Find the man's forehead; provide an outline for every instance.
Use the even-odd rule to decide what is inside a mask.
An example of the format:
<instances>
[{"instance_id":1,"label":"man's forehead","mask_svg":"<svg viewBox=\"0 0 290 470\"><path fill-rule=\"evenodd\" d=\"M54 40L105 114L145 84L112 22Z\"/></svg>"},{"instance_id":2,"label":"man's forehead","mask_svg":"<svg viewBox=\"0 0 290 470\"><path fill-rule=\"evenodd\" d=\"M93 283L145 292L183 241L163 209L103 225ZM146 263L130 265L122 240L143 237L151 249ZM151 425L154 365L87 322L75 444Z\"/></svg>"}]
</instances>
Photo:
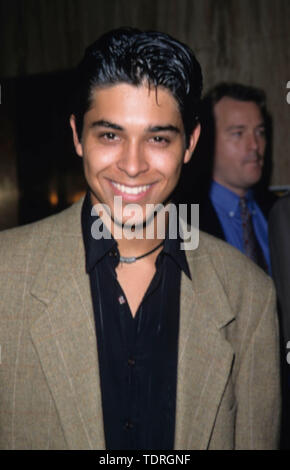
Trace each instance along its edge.
<instances>
[{"instance_id":1,"label":"man's forehead","mask_svg":"<svg viewBox=\"0 0 290 470\"><path fill-rule=\"evenodd\" d=\"M176 98L170 89L162 85L155 85L146 80L139 84L134 84L126 82L120 82L98 86L92 89L90 100L92 104L98 95L103 92L115 90L117 89L122 90L126 90L127 93L133 92L141 89L146 90L148 97L154 95L155 99L158 105L158 98L160 94L165 92L168 97L175 102L176 106L179 108L178 102Z\"/></svg>"},{"instance_id":2,"label":"man's forehead","mask_svg":"<svg viewBox=\"0 0 290 470\"><path fill-rule=\"evenodd\" d=\"M85 117L91 116L91 119L94 119L94 115L100 115L99 119L114 121L119 117L128 119L131 115L138 119L150 119L152 115L153 122L156 117L167 120L167 118L182 121L182 117L180 111L178 103L172 93L166 87L160 86L156 87L152 85L145 84L135 85L121 82L102 87L96 87L92 93L90 106Z\"/></svg>"},{"instance_id":3,"label":"man's forehead","mask_svg":"<svg viewBox=\"0 0 290 470\"><path fill-rule=\"evenodd\" d=\"M217 123L221 123L228 124L232 123L234 125L245 125L248 123L255 123L256 125L263 124L264 120L260 109L258 105L253 101L242 101L228 97L223 97L214 107L214 113Z\"/></svg>"}]
</instances>

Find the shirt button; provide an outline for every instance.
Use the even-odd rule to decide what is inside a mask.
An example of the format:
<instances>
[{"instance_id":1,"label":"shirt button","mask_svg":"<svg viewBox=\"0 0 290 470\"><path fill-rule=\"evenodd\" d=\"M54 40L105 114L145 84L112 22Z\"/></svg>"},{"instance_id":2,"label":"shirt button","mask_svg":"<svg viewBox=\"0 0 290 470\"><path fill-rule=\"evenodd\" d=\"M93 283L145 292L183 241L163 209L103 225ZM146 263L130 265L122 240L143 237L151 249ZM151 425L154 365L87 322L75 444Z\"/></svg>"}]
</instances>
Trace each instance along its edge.
<instances>
[{"instance_id":1,"label":"shirt button","mask_svg":"<svg viewBox=\"0 0 290 470\"><path fill-rule=\"evenodd\" d=\"M125 423L125 429L129 430L133 428L134 426L132 422L128 421Z\"/></svg>"},{"instance_id":2,"label":"shirt button","mask_svg":"<svg viewBox=\"0 0 290 470\"><path fill-rule=\"evenodd\" d=\"M131 358L129 358L128 361L128 365L130 366L134 366L135 364L135 360Z\"/></svg>"},{"instance_id":3,"label":"shirt button","mask_svg":"<svg viewBox=\"0 0 290 470\"><path fill-rule=\"evenodd\" d=\"M118 297L119 304L122 305L125 303L126 303L126 301L124 297L124 295L123 297L122 295Z\"/></svg>"}]
</instances>

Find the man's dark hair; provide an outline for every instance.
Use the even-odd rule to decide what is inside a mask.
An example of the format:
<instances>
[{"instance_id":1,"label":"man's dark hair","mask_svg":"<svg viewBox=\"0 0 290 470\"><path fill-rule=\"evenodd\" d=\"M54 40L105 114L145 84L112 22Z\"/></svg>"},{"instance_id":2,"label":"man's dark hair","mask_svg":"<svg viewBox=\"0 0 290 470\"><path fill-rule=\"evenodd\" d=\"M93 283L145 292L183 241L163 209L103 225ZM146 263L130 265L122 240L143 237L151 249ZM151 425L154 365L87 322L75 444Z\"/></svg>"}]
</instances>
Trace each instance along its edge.
<instances>
[{"instance_id":1,"label":"man's dark hair","mask_svg":"<svg viewBox=\"0 0 290 470\"><path fill-rule=\"evenodd\" d=\"M247 102L254 102L259 108L264 119L267 113L266 110L266 97L265 92L261 89L237 83L225 83L225 82L217 85L208 92L204 97L202 101L202 108L206 109L207 111L213 113L214 106L223 98L226 97L231 98L235 100Z\"/></svg>"},{"instance_id":2,"label":"man's dark hair","mask_svg":"<svg viewBox=\"0 0 290 470\"><path fill-rule=\"evenodd\" d=\"M78 134L81 138L84 114L90 108L93 92L98 87L104 87L121 83L125 83L138 86L144 83L156 87L161 86L169 90L178 103L184 126L187 146L190 135L198 122L199 105L202 88L202 75L200 66L190 48L182 43L163 33L152 31L143 32L137 29L129 28L119 28L105 34L86 49L85 55L77 69L75 99L73 114L75 115Z\"/></svg>"}]
</instances>

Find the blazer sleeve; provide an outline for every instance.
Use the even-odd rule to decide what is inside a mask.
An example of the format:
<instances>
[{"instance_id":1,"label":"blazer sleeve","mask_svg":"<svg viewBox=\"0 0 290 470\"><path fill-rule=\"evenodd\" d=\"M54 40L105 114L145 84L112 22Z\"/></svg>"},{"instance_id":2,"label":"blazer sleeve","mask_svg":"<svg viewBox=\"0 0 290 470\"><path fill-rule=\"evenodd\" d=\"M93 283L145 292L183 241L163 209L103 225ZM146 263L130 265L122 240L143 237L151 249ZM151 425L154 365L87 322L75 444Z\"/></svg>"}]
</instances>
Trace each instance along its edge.
<instances>
[{"instance_id":1,"label":"blazer sleeve","mask_svg":"<svg viewBox=\"0 0 290 470\"><path fill-rule=\"evenodd\" d=\"M264 449L277 449L279 441L281 397L280 388L280 367L278 322L276 310L276 300L275 291L271 280L268 285L270 286L261 316L258 311L261 307L260 302L253 301L252 311L252 317L259 316L259 320L253 332L243 348L240 364L236 379L236 391L237 407L235 437L235 449L259 450Z\"/></svg>"}]
</instances>

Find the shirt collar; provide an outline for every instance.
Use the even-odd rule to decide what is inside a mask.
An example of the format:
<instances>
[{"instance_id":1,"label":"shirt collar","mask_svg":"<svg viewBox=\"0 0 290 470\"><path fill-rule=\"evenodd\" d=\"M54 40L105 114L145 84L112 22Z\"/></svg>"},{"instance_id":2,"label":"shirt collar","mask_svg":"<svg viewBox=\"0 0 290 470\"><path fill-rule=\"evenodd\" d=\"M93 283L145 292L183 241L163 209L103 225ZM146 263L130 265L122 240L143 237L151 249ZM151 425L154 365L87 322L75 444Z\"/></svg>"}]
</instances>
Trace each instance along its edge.
<instances>
[{"instance_id":1,"label":"shirt collar","mask_svg":"<svg viewBox=\"0 0 290 470\"><path fill-rule=\"evenodd\" d=\"M178 234L176 239L173 239L169 238L168 233L167 233L165 241L164 246L163 252L171 257L177 264L182 271L191 279L191 276L184 250L181 250L180 246L182 241L179 235Z\"/></svg>"},{"instance_id":2,"label":"shirt collar","mask_svg":"<svg viewBox=\"0 0 290 470\"><path fill-rule=\"evenodd\" d=\"M213 181L210 188L210 199L218 209L233 218L236 215L240 213L239 205L240 197L236 194L220 184L214 181ZM247 191L246 196L247 204L250 210L253 210L254 199L253 195L253 191L251 189Z\"/></svg>"},{"instance_id":3,"label":"shirt collar","mask_svg":"<svg viewBox=\"0 0 290 470\"><path fill-rule=\"evenodd\" d=\"M97 215L92 215L92 210L93 206L91 202L90 194L88 190L82 206L81 219L83 236L85 248L86 262L86 270L88 273L93 269L97 262L101 260L106 254L116 248L117 243L113 237L96 239L93 237L91 231L93 223L99 218Z\"/></svg>"},{"instance_id":4,"label":"shirt collar","mask_svg":"<svg viewBox=\"0 0 290 470\"><path fill-rule=\"evenodd\" d=\"M93 238L91 231L92 225L99 217L91 214L93 206L92 205L89 192L88 190L82 206L81 219L83 236L85 249L86 263L86 270L89 274L96 264L105 256L110 252L114 251L118 251L117 246L117 241L112 236L109 238L103 238L97 239ZM181 270L191 279L190 272L184 251L180 249L181 239L178 234L178 239L170 239L167 232L165 240L164 247L160 255L168 255L176 262Z\"/></svg>"}]
</instances>

